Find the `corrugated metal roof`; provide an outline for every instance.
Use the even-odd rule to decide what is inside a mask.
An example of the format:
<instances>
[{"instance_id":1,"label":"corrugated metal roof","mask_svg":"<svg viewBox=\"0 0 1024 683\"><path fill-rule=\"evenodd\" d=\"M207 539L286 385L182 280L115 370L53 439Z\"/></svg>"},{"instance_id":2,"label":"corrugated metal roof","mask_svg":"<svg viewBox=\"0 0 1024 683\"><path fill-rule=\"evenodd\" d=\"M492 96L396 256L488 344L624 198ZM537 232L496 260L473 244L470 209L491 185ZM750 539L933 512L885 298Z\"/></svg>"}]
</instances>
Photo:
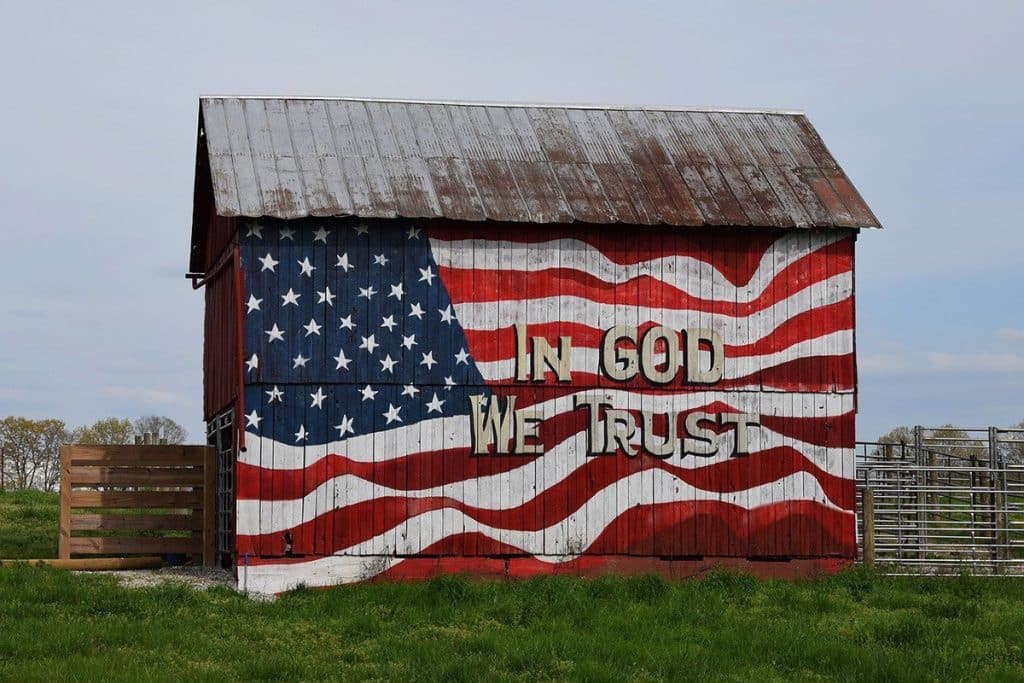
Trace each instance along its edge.
<instances>
[{"instance_id":1,"label":"corrugated metal roof","mask_svg":"<svg viewBox=\"0 0 1024 683\"><path fill-rule=\"evenodd\" d=\"M222 216L294 218L343 215L548 223L562 222L789 227L881 227L805 116L801 113L667 108L479 104L331 98L202 97L200 123L206 145L215 211Z\"/></svg>"}]
</instances>

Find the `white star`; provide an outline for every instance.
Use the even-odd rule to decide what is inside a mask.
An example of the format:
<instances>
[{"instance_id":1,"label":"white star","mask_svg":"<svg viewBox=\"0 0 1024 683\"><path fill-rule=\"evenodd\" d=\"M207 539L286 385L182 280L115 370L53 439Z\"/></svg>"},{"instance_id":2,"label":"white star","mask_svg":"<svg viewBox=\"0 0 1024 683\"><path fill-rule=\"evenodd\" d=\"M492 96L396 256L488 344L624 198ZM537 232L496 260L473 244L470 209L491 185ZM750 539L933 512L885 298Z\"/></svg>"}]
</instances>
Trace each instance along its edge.
<instances>
[{"instance_id":1,"label":"white star","mask_svg":"<svg viewBox=\"0 0 1024 683\"><path fill-rule=\"evenodd\" d=\"M365 222L361 222L353 228L358 235L363 235L367 234L369 229L367 224Z\"/></svg>"},{"instance_id":2,"label":"white star","mask_svg":"<svg viewBox=\"0 0 1024 683\"><path fill-rule=\"evenodd\" d=\"M401 344L403 346L408 350L411 350L412 346L417 345L414 333L413 335L407 336L403 335L403 340Z\"/></svg>"},{"instance_id":3,"label":"white star","mask_svg":"<svg viewBox=\"0 0 1024 683\"><path fill-rule=\"evenodd\" d=\"M393 404L389 403L389 408L386 412L381 414L387 419L386 424L390 424L395 421L402 422L402 420L399 415L400 407L395 407Z\"/></svg>"},{"instance_id":4,"label":"white star","mask_svg":"<svg viewBox=\"0 0 1024 683\"><path fill-rule=\"evenodd\" d=\"M389 332L392 331L396 324L393 315L388 315L390 316L383 317L381 327L387 328Z\"/></svg>"},{"instance_id":5,"label":"white star","mask_svg":"<svg viewBox=\"0 0 1024 683\"><path fill-rule=\"evenodd\" d=\"M480 404L482 406L486 406L487 404L488 397L484 394L476 394L475 396L479 398Z\"/></svg>"},{"instance_id":6,"label":"white star","mask_svg":"<svg viewBox=\"0 0 1024 683\"><path fill-rule=\"evenodd\" d=\"M436 392L434 392L433 397L431 401L427 403L428 413L435 412L442 413L442 407L445 402L444 400L439 400Z\"/></svg>"},{"instance_id":7,"label":"white star","mask_svg":"<svg viewBox=\"0 0 1024 683\"><path fill-rule=\"evenodd\" d=\"M269 251L266 256L258 259L256 259L262 263L261 272L268 270L275 272L274 268L278 265L279 261L274 260Z\"/></svg>"},{"instance_id":8,"label":"white star","mask_svg":"<svg viewBox=\"0 0 1024 683\"><path fill-rule=\"evenodd\" d=\"M350 268L354 267L349 261L348 257L347 252L337 257L339 258L336 264L336 267L340 267L347 273Z\"/></svg>"},{"instance_id":9,"label":"white star","mask_svg":"<svg viewBox=\"0 0 1024 683\"><path fill-rule=\"evenodd\" d=\"M326 244L329 231L321 226L314 234L314 241L321 241Z\"/></svg>"},{"instance_id":10,"label":"white star","mask_svg":"<svg viewBox=\"0 0 1024 683\"><path fill-rule=\"evenodd\" d=\"M356 325L352 321L352 316L351 314L348 316L340 318L340 329L355 329Z\"/></svg>"},{"instance_id":11,"label":"white star","mask_svg":"<svg viewBox=\"0 0 1024 683\"><path fill-rule=\"evenodd\" d=\"M264 392L268 395L268 403L279 402L283 402L283 392L279 390L279 388L275 384L272 390Z\"/></svg>"},{"instance_id":12,"label":"white star","mask_svg":"<svg viewBox=\"0 0 1024 683\"><path fill-rule=\"evenodd\" d=\"M246 303L247 307L247 313L250 313L255 310L260 311L260 305L264 299L257 299L252 293L249 299Z\"/></svg>"},{"instance_id":13,"label":"white star","mask_svg":"<svg viewBox=\"0 0 1024 683\"><path fill-rule=\"evenodd\" d=\"M420 229L412 226L410 226L407 230L408 239L417 239L420 233Z\"/></svg>"},{"instance_id":14,"label":"white star","mask_svg":"<svg viewBox=\"0 0 1024 683\"><path fill-rule=\"evenodd\" d=\"M422 319L424 312L420 305L417 303L413 303L410 307L410 312L409 317L415 317L418 319Z\"/></svg>"},{"instance_id":15,"label":"white star","mask_svg":"<svg viewBox=\"0 0 1024 683\"><path fill-rule=\"evenodd\" d=\"M382 253L374 257L374 264L384 266L388 263L389 259Z\"/></svg>"},{"instance_id":16,"label":"white star","mask_svg":"<svg viewBox=\"0 0 1024 683\"><path fill-rule=\"evenodd\" d=\"M316 268L310 263L308 256L301 261L297 261L297 262L301 269L301 275L311 277L313 272Z\"/></svg>"},{"instance_id":17,"label":"white star","mask_svg":"<svg viewBox=\"0 0 1024 683\"><path fill-rule=\"evenodd\" d=\"M464 347L455 356L456 360L456 364L464 364L468 365L468 361L469 355Z\"/></svg>"},{"instance_id":18,"label":"white star","mask_svg":"<svg viewBox=\"0 0 1024 683\"><path fill-rule=\"evenodd\" d=\"M284 295L280 295L283 300L282 307L291 304L298 305L298 300L302 295L294 292L292 288L289 288L289 291Z\"/></svg>"},{"instance_id":19,"label":"white star","mask_svg":"<svg viewBox=\"0 0 1024 683\"><path fill-rule=\"evenodd\" d=\"M337 364L336 366L336 370L341 369L348 369L348 366L352 359L348 359L345 355L343 349L340 349L337 356L333 357Z\"/></svg>"},{"instance_id":20,"label":"white star","mask_svg":"<svg viewBox=\"0 0 1024 683\"><path fill-rule=\"evenodd\" d=\"M246 427L254 427L259 430L259 424L262 419L258 414L255 408L250 414L246 414L245 417L247 422Z\"/></svg>"},{"instance_id":21,"label":"white star","mask_svg":"<svg viewBox=\"0 0 1024 683\"><path fill-rule=\"evenodd\" d=\"M321 327L315 320L311 318L310 322L302 327L306 330L306 337L315 334L319 336Z\"/></svg>"},{"instance_id":22,"label":"white star","mask_svg":"<svg viewBox=\"0 0 1024 683\"><path fill-rule=\"evenodd\" d=\"M436 360L434 360L432 351L425 353L421 354L422 358L420 365L426 365L429 371L434 364L438 364Z\"/></svg>"},{"instance_id":23,"label":"white star","mask_svg":"<svg viewBox=\"0 0 1024 683\"><path fill-rule=\"evenodd\" d=\"M322 408L322 404L326 396L322 391L322 387L318 387L316 393L310 395L312 400L311 407Z\"/></svg>"},{"instance_id":24,"label":"white star","mask_svg":"<svg viewBox=\"0 0 1024 683\"><path fill-rule=\"evenodd\" d=\"M284 331L280 330L275 322L273 327L264 333L268 335L268 344L276 340L284 340Z\"/></svg>"},{"instance_id":25,"label":"white star","mask_svg":"<svg viewBox=\"0 0 1024 683\"><path fill-rule=\"evenodd\" d=\"M401 395L406 396L414 397L420 390L412 384L407 384L409 385L404 385L403 390Z\"/></svg>"},{"instance_id":26,"label":"white star","mask_svg":"<svg viewBox=\"0 0 1024 683\"><path fill-rule=\"evenodd\" d=\"M362 395L362 401L370 400L374 400L376 395L378 392L372 388L368 383L363 389L359 390Z\"/></svg>"},{"instance_id":27,"label":"white star","mask_svg":"<svg viewBox=\"0 0 1024 683\"><path fill-rule=\"evenodd\" d=\"M251 222L246 224L247 232L245 237L250 237L254 236L258 238L262 239L262 233L261 235L262 227L255 222Z\"/></svg>"},{"instance_id":28,"label":"white star","mask_svg":"<svg viewBox=\"0 0 1024 683\"><path fill-rule=\"evenodd\" d=\"M445 309L438 309L441 316L441 321L449 323L450 325L453 319L453 316L450 303Z\"/></svg>"},{"instance_id":29,"label":"white star","mask_svg":"<svg viewBox=\"0 0 1024 683\"><path fill-rule=\"evenodd\" d=\"M305 430L304 425L300 425L299 431L295 433L296 442L305 441L307 438L307 434Z\"/></svg>"},{"instance_id":30,"label":"white star","mask_svg":"<svg viewBox=\"0 0 1024 683\"><path fill-rule=\"evenodd\" d=\"M375 342L375 335L372 334L367 337L361 337L361 342L359 346L360 349L366 349L371 355L375 348L379 346L379 344Z\"/></svg>"},{"instance_id":31,"label":"white star","mask_svg":"<svg viewBox=\"0 0 1024 683\"><path fill-rule=\"evenodd\" d=\"M418 281L426 281L429 287L432 283L432 279L437 276L432 272L432 268L428 265L429 266L425 269L420 268L418 269L421 274L421 276Z\"/></svg>"},{"instance_id":32,"label":"white star","mask_svg":"<svg viewBox=\"0 0 1024 683\"><path fill-rule=\"evenodd\" d=\"M341 424L334 427L339 430L339 438L343 438L346 433L354 433L354 428L353 426L354 418L350 418L346 415L341 416Z\"/></svg>"},{"instance_id":33,"label":"white star","mask_svg":"<svg viewBox=\"0 0 1024 683\"><path fill-rule=\"evenodd\" d=\"M307 362L308 362L309 358L303 357L301 351L293 360L293 369L300 367L305 367Z\"/></svg>"},{"instance_id":34,"label":"white star","mask_svg":"<svg viewBox=\"0 0 1024 683\"><path fill-rule=\"evenodd\" d=\"M337 297L331 291L328 285L323 292L317 291L318 298L318 303L326 303L329 305L333 306L333 299Z\"/></svg>"},{"instance_id":35,"label":"white star","mask_svg":"<svg viewBox=\"0 0 1024 683\"><path fill-rule=\"evenodd\" d=\"M259 368L259 363L257 355L254 353L249 360L246 361L247 369L249 371Z\"/></svg>"},{"instance_id":36,"label":"white star","mask_svg":"<svg viewBox=\"0 0 1024 683\"><path fill-rule=\"evenodd\" d=\"M404 289L403 285L400 281L398 284L390 286L391 291L388 296L389 298L393 296L400 302L404 294Z\"/></svg>"},{"instance_id":37,"label":"white star","mask_svg":"<svg viewBox=\"0 0 1024 683\"><path fill-rule=\"evenodd\" d=\"M377 293L374 289L371 284L369 288L359 288L360 292L357 296L367 298L368 300L372 298L373 295Z\"/></svg>"},{"instance_id":38,"label":"white star","mask_svg":"<svg viewBox=\"0 0 1024 683\"><path fill-rule=\"evenodd\" d=\"M456 386L454 379L450 376L446 376L444 380L445 384L445 389L449 391L451 390L451 387Z\"/></svg>"},{"instance_id":39,"label":"white star","mask_svg":"<svg viewBox=\"0 0 1024 683\"><path fill-rule=\"evenodd\" d=\"M391 359L390 354L388 354L384 359L380 361L382 367L382 371L386 371L393 374L393 366L397 364L397 361Z\"/></svg>"},{"instance_id":40,"label":"white star","mask_svg":"<svg viewBox=\"0 0 1024 683\"><path fill-rule=\"evenodd\" d=\"M281 228L280 230L279 239L286 239L294 241L294 236L295 230L286 228Z\"/></svg>"}]
</instances>

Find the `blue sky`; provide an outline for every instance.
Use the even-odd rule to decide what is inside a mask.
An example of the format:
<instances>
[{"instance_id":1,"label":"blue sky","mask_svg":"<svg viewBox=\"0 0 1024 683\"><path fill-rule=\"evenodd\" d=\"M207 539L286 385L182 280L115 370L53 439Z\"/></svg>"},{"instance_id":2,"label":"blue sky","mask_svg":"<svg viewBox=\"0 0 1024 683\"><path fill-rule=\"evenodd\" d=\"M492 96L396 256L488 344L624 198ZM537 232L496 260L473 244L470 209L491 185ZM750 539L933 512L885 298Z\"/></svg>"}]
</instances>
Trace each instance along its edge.
<instances>
[{"instance_id":1,"label":"blue sky","mask_svg":"<svg viewBox=\"0 0 1024 683\"><path fill-rule=\"evenodd\" d=\"M0 415L59 416L76 425L109 415L168 414L201 437L201 297L184 280L190 226L197 99L200 94L292 94L542 102L688 105L804 109L886 228L861 234L857 254L860 395L859 438L872 438L897 423L1006 424L1024 419L1024 201L1022 182L1024 88L1020 88L1024 3L668 3L544 2L530 3L166 3L154 10L137 3L59 4L36 2L0 6L0 73L5 90L0 115L0 260Z\"/></svg>"}]
</instances>

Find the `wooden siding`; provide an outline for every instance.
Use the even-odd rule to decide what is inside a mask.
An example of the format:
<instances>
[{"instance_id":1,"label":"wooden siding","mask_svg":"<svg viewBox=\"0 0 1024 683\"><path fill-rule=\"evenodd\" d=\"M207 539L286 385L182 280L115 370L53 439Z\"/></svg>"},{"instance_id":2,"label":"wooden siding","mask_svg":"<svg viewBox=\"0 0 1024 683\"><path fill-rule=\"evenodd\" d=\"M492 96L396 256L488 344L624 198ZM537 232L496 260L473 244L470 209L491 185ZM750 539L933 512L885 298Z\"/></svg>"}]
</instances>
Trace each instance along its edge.
<instances>
[{"instance_id":1,"label":"wooden siding","mask_svg":"<svg viewBox=\"0 0 1024 683\"><path fill-rule=\"evenodd\" d=\"M855 231L819 230L621 228L610 234L579 226L539 226L327 219L284 222L264 220L240 233L244 281L241 299L262 302L245 312L244 357L259 359L245 374L247 448L238 461L238 552L251 554L250 580L275 591L305 580L328 583L401 571L406 558L521 558L537 571L557 571L566 561L601 563L616 557L679 558L853 558L853 459L855 398L853 266ZM616 380L602 357L603 333L617 325L636 327L637 348L658 323L686 350L684 331L715 330L721 342L702 342L701 368L718 348L722 356L722 378L706 383L689 381L685 366L664 383L666 343L655 344L645 372ZM501 438L475 454L468 402L477 393L499 406L534 409L542 454L502 453ZM540 381L517 379L517 325L557 349L559 337L571 337L568 381L559 381L550 368ZM628 448L596 453L588 406L600 404L599 415L629 415L637 426ZM685 441L656 456L671 419L681 433L690 415L703 412L718 448L714 454L684 454ZM465 349L477 384L449 387L419 361L431 349ZM394 369L381 369L383 350L415 329L418 345L396 351ZM431 397L459 408L439 416L422 408ZM750 445L743 453L733 413L758 423L743 428ZM377 300L357 296L368 272L376 284ZM426 324L409 316L415 291L427 316ZM408 274L425 267L436 277L428 288ZM382 345L376 354L358 345L372 332ZM405 282L405 298L389 296L389 286ZM347 315L364 326L353 330L338 324ZM400 399L401 424L388 419ZM373 400L360 394L366 385L381 395ZM337 428L355 415L355 431ZM418 391L409 397L397 392L408 385ZM299 367L290 360L296 353L308 361ZM398 327L381 327L390 313ZM442 320L450 301L453 323ZM458 372L471 372L447 358Z\"/></svg>"},{"instance_id":2,"label":"wooden siding","mask_svg":"<svg viewBox=\"0 0 1024 683\"><path fill-rule=\"evenodd\" d=\"M238 341L240 293L237 286L237 266L229 243L222 254L224 261L222 269L209 280L203 289L205 298L203 365L204 403L204 420L210 420L230 407L238 398L240 382L239 373L241 362L238 351Z\"/></svg>"}]
</instances>

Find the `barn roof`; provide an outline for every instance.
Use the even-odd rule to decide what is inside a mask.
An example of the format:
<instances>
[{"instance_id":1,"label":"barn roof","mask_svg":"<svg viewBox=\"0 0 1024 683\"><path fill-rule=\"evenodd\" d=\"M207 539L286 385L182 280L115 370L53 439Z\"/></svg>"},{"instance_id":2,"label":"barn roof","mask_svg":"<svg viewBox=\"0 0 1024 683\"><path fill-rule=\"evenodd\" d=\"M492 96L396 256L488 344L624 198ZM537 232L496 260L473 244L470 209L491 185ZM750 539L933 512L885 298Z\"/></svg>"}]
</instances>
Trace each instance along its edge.
<instances>
[{"instance_id":1,"label":"barn roof","mask_svg":"<svg viewBox=\"0 0 1024 683\"><path fill-rule=\"evenodd\" d=\"M607 106L524 105L331 98L202 97L195 200L211 192L216 215L291 219L312 216L408 217L543 223L660 224L683 226L881 227L802 112Z\"/></svg>"}]
</instances>

